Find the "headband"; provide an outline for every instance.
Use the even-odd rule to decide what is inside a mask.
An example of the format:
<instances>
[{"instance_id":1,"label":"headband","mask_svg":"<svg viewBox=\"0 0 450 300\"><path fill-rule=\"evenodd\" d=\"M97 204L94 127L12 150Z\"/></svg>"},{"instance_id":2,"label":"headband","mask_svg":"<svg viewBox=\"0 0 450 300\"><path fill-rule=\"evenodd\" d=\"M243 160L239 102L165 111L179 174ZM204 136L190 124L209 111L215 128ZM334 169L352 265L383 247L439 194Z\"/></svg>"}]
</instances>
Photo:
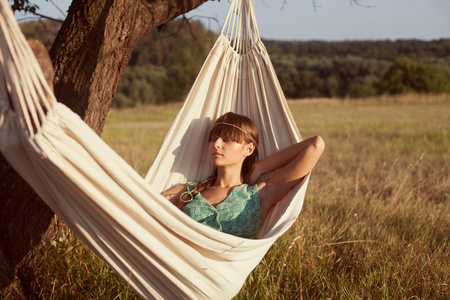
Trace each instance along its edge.
<instances>
[{"instance_id":1,"label":"headband","mask_svg":"<svg viewBox=\"0 0 450 300\"><path fill-rule=\"evenodd\" d=\"M246 134L255 145L256 147L258 143L255 140L250 134L251 133L249 133L238 126L237 126L233 124L222 122L218 122L213 125L213 127L217 125L228 125L236 128L240 130Z\"/></svg>"}]
</instances>

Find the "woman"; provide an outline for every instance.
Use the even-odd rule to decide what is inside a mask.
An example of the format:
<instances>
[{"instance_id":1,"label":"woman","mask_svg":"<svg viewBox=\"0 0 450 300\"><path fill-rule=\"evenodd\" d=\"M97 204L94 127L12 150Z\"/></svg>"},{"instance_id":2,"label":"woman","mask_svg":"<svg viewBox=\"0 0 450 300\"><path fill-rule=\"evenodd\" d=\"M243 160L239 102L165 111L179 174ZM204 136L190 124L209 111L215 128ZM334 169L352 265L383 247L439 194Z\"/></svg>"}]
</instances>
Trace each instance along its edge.
<instances>
[{"instance_id":1,"label":"woman","mask_svg":"<svg viewBox=\"0 0 450 300\"><path fill-rule=\"evenodd\" d=\"M211 178L199 184L192 183L176 186L162 194L195 220L218 230L246 238L256 238L272 208L288 194L304 177L310 173L324 151L324 140L319 136L313 137L300 142L276 153L260 161L256 162L258 140L258 133L255 124L247 117L229 112L217 119L212 128L209 135L209 159L214 168L214 172ZM264 181L258 182L261 175L276 171L271 177Z\"/></svg>"}]
</instances>

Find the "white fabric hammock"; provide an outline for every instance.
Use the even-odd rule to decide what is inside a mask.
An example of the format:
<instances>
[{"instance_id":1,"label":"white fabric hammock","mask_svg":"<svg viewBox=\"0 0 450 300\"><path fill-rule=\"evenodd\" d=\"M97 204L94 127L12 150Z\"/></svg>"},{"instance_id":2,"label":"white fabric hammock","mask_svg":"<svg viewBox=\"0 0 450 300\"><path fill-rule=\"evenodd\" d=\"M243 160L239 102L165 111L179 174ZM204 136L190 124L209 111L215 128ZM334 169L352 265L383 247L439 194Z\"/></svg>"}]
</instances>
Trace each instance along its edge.
<instances>
[{"instance_id":1,"label":"white fabric hammock","mask_svg":"<svg viewBox=\"0 0 450 300\"><path fill-rule=\"evenodd\" d=\"M51 94L39 67L20 30L6 0L0 0L0 150L13 167L23 176L50 207L84 242L110 265L144 298L187 299L230 299L237 293L248 275L263 257L273 242L289 228L300 213L307 185L308 177L273 210L258 239L246 239L219 232L194 221L161 196L160 192L174 184L202 180L210 176L212 169L207 159L207 135L214 120L228 110L243 114L253 119L260 132L259 154L261 158L301 140L265 48L259 37L252 1L233 0L222 32L210 53L170 130L156 159L145 180L141 177L97 136L78 116L51 96L52 106L47 101L47 95Z\"/></svg>"}]
</instances>

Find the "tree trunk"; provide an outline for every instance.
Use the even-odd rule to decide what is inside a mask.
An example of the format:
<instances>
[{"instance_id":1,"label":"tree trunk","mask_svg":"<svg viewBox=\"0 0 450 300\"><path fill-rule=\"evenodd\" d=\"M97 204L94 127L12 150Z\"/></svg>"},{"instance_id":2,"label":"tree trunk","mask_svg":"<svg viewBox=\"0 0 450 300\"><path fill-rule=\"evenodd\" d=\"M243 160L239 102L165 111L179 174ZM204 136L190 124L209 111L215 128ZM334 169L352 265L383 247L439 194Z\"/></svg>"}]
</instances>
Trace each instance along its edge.
<instances>
[{"instance_id":1,"label":"tree trunk","mask_svg":"<svg viewBox=\"0 0 450 300\"><path fill-rule=\"evenodd\" d=\"M59 32L50 52L55 68L55 94L58 100L65 104L82 117L98 134L102 132L106 117L114 98L119 79L128 62L134 47L147 32L196 7L207 0L142 0L128 1L106 0L74 0L69 9L68 15ZM35 269L39 264L39 247L41 239L53 236L52 227L53 213L36 194L0 155L0 290L4 296L9 295L16 299L33 299L32 284Z\"/></svg>"},{"instance_id":2,"label":"tree trunk","mask_svg":"<svg viewBox=\"0 0 450 300\"><path fill-rule=\"evenodd\" d=\"M117 2L119 1L74 0L70 8L68 16L61 29L54 43L50 52L55 68L55 93L59 101L64 103L83 118L88 125L100 134L103 128L106 116L113 101L120 76L128 62L132 51L145 33L198 6L207 0L174 1L162 0L153 1L147 0Z\"/></svg>"}]
</instances>

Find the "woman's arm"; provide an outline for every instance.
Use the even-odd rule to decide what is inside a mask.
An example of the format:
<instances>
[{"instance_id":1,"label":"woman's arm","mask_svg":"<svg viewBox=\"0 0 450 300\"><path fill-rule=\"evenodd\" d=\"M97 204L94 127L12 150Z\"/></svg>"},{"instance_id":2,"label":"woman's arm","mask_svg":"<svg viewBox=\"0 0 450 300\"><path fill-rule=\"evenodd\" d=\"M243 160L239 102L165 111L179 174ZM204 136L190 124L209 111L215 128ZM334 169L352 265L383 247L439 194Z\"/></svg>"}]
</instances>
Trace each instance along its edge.
<instances>
[{"instance_id":1,"label":"woman's arm","mask_svg":"<svg viewBox=\"0 0 450 300\"><path fill-rule=\"evenodd\" d=\"M261 175L278 170L273 176L266 181L258 184L263 219L267 217L272 207L284 198L305 176L309 174L318 161L324 150L325 144L323 139L319 136L309 138L276 153L259 162L255 163L249 177L249 184L255 183Z\"/></svg>"},{"instance_id":2,"label":"woman's arm","mask_svg":"<svg viewBox=\"0 0 450 300\"><path fill-rule=\"evenodd\" d=\"M186 192L187 188L187 184L181 184L163 192L162 195L175 205L176 205L179 203L182 193Z\"/></svg>"}]
</instances>

